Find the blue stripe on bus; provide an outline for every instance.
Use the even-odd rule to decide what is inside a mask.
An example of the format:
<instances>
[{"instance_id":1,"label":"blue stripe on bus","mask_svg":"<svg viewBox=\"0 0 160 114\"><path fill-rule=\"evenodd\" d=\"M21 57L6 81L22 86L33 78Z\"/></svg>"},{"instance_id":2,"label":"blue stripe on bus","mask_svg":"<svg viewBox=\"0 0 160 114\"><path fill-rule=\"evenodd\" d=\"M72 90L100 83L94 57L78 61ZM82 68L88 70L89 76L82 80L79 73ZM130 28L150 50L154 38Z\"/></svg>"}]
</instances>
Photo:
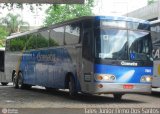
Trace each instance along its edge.
<instances>
[{"instance_id":1,"label":"blue stripe on bus","mask_svg":"<svg viewBox=\"0 0 160 114\"><path fill-rule=\"evenodd\" d=\"M153 68L151 67L136 67L128 66L130 67L124 66L115 66L109 65L95 64L94 69L95 73L98 74L112 74L116 76L116 80L115 83L140 83L140 80L142 76L147 75L151 75L152 77L153 73Z\"/></svg>"}]
</instances>

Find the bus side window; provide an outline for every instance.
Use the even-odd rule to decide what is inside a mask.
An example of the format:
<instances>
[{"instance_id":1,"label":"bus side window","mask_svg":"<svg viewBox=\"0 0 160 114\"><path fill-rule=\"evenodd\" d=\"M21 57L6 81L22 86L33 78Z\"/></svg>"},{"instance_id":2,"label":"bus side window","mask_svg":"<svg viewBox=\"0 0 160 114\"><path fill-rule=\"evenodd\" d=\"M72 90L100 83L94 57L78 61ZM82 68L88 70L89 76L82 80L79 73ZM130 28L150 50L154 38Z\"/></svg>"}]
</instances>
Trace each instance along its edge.
<instances>
[{"instance_id":1,"label":"bus side window","mask_svg":"<svg viewBox=\"0 0 160 114\"><path fill-rule=\"evenodd\" d=\"M28 50L32 49L36 49L36 40L37 36L34 32L34 34L31 34L27 35L27 40L26 49Z\"/></svg>"},{"instance_id":2,"label":"bus side window","mask_svg":"<svg viewBox=\"0 0 160 114\"><path fill-rule=\"evenodd\" d=\"M26 40L27 40L26 36L22 36L15 38L11 39L10 46L10 50L13 51L23 51L21 50L25 49Z\"/></svg>"},{"instance_id":3,"label":"bus side window","mask_svg":"<svg viewBox=\"0 0 160 114\"><path fill-rule=\"evenodd\" d=\"M80 35L80 23L72 23L74 24L67 25L65 28L65 43L68 44L78 44L80 40L79 41Z\"/></svg>"},{"instance_id":4,"label":"bus side window","mask_svg":"<svg viewBox=\"0 0 160 114\"><path fill-rule=\"evenodd\" d=\"M6 40L6 51L10 51L10 39L8 40Z\"/></svg>"},{"instance_id":5,"label":"bus side window","mask_svg":"<svg viewBox=\"0 0 160 114\"><path fill-rule=\"evenodd\" d=\"M43 48L48 47L49 43L49 30L44 30L46 31L42 31L38 33L37 38L37 48Z\"/></svg>"},{"instance_id":6,"label":"bus side window","mask_svg":"<svg viewBox=\"0 0 160 114\"><path fill-rule=\"evenodd\" d=\"M52 47L64 45L64 27L57 27L59 28L54 28L50 30L50 35L49 46Z\"/></svg>"}]
</instances>

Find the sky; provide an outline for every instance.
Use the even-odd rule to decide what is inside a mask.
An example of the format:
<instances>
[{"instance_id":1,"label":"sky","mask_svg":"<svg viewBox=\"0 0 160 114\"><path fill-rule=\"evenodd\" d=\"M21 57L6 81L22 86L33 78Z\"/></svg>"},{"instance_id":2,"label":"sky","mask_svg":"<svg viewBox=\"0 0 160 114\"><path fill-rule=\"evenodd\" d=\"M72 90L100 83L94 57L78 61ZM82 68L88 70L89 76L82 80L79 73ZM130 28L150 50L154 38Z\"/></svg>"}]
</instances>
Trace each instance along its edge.
<instances>
[{"instance_id":1,"label":"sky","mask_svg":"<svg viewBox=\"0 0 160 114\"><path fill-rule=\"evenodd\" d=\"M147 0L95 0L93 11L94 14L97 15L122 15L128 12L138 9L147 5ZM23 10L20 10L15 8L9 11L7 10L9 9L0 9L0 18L5 16L8 13L21 14L21 17L22 15L24 21L29 22L30 25L33 26L39 26L43 25L43 22L46 15L45 16L45 11L48 7L50 5L44 5L42 9L43 10L39 10L39 9L35 4L34 8L36 9L34 13L30 11L29 7L26 6Z\"/></svg>"},{"instance_id":2,"label":"sky","mask_svg":"<svg viewBox=\"0 0 160 114\"><path fill-rule=\"evenodd\" d=\"M20 14L23 19L23 21L28 22L30 22L28 23L32 26L39 26L43 25L43 22L45 18L45 13L46 9L50 6L45 4L44 3L42 10L38 9L40 8L38 7L34 4L33 6L35 10L34 11L34 12L31 11L29 6L25 5L23 9L14 8L10 10L6 9L4 9L0 8L0 18L3 17L5 17L8 13L19 14Z\"/></svg>"},{"instance_id":3,"label":"sky","mask_svg":"<svg viewBox=\"0 0 160 114\"><path fill-rule=\"evenodd\" d=\"M138 9L147 5L147 0L96 0L95 3L95 7L93 11L95 14L106 15L104 14L111 15L122 15L124 14L132 11Z\"/></svg>"}]
</instances>

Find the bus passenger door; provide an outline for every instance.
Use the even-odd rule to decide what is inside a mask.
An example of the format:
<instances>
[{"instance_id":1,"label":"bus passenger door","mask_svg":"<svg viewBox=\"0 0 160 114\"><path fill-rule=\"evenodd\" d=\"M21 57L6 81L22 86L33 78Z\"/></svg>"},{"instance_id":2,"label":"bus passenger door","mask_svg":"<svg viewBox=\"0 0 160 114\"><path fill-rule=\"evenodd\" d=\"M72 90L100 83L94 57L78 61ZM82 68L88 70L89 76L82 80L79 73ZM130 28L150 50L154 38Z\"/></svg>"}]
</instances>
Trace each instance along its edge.
<instances>
[{"instance_id":1,"label":"bus passenger door","mask_svg":"<svg viewBox=\"0 0 160 114\"><path fill-rule=\"evenodd\" d=\"M90 86L93 76L92 77L93 71L93 52L92 54L93 50L93 43L92 38L93 40L92 27L92 21L90 20L86 21L83 24L84 31L83 32L82 47L82 80L83 84L80 85L82 85L81 88L83 92L87 92L91 90L92 86L91 88L91 84Z\"/></svg>"}]
</instances>

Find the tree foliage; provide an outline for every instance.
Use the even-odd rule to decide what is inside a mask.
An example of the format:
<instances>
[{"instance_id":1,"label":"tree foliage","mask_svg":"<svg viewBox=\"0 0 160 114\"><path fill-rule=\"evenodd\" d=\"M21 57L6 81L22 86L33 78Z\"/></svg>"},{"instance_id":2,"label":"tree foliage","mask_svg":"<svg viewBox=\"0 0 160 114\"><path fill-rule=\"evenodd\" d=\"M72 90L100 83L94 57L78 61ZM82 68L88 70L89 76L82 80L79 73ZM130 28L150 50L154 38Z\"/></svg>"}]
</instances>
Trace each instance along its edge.
<instances>
[{"instance_id":1,"label":"tree foliage","mask_svg":"<svg viewBox=\"0 0 160 114\"><path fill-rule=\"evenodd\" d=\"M19 14L15 15L14 15L10 13L8 14L7 15L7 16L1 19L1 25L2 23L4 27L5 25L7 29L9 33L9 34L17 32L20 32L22 30L22 26L27 26L25 27L29 28L29 24L26 22L24 22Z\"/></svg>"},{"instance_id":2,"label":"tree foliage","mask_svg":"<svg viewBox=\"0 0 160 114\"><path fill-rule=\"evenodd\" d=\"M158 1L159 0L148 0L148 5L149 5Z\"/></svg>"},{"instance_id":3,"label":"tree foliage","mask_svg":"<svg viewBox=\"0 0 160 114\"><path fill-rule=\"evenodd\" d=\"M7 32L6 28L0 25L0 47L4 47L5 42L5 38L8 36L8 32Z\"/></svg>"},{"instance_id":4,"label":"tree foliage","mask_svg":"<svg viewBox=\"0 0 160 114\"><path fill-rule=\"evenodd\" d=\"M30 34L31 35L27 35L27 38L25 35L18 37L15 39L11 39L10 42L10 51L21 51L25 49L28 50L39 48L41 48L48 47L48 43L50 43L51 46L57 46L58 44L53 40L49 39L49 37L47 37L47 38L42 35Z\"/></svg>"},{"instance_id":5,"label":"tree foliage","mask_svg":"<svg viewBox=\"0 0 160 114\"><path fill-rule=\"evenodd\" d=\"M0 3L0 8L2 9L6 9L10 11L10 10L18 8L16 9L24 9L26 5L27 6L31 9L29 10L33 12L36 10L35 6L39 8L37 9L40 9L41 10L43 6L42 4L31 4L27 3L29 4L25 3Z\"/></svg>"},{"instance_id":6,"label":"tree foliage","mask_svg":"<svg viewBox=\"0 0 160 114\"><path fill-rule=\"evenodd\" d=\"M46 25L50 25L54 23L60 22L71 19L78 17L89 15L92 15L92 11L93 3L95 1L91 0L87 0L85 4L62 4L50 6L46 11L47 16L46 17L44 23Z\"/></svg>"}]
</instances>

